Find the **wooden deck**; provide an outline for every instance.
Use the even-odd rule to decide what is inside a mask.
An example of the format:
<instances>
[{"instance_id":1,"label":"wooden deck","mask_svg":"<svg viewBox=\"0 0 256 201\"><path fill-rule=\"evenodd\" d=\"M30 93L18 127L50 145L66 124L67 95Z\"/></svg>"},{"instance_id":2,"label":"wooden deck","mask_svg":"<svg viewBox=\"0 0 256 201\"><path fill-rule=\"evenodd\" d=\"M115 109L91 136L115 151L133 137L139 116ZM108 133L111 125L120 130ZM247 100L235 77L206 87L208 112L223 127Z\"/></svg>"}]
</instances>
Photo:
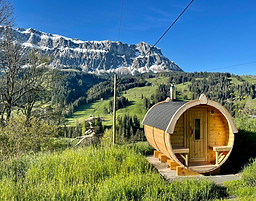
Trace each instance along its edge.
<instances>
[{"instance_id":1,"label":"wooden deck","mask_svg":"<svg viewBox=\"0 0 256 201\"><path fill-rule=\"evenodd\" d=\"M158 171L167 181L171 182L174 180L182 180L188 177L188 176L176 176L176 170L172 170L169 168L168 168L166 163L161 163L158 158L156 158L153 156L149 156L145 158L149 161L149 163L155 167ZM218 184L221 184L226 181L237 180L241 178L237 175L231 174L227 175L223 175L209 176L198 175L190 176L189 177L192 177L200 178L203 177L215 182ZM196 166L197 168L196 164L193 164L195 168ZM193 167L192 165L191 167Z\"/></svg>"}]
</instances>

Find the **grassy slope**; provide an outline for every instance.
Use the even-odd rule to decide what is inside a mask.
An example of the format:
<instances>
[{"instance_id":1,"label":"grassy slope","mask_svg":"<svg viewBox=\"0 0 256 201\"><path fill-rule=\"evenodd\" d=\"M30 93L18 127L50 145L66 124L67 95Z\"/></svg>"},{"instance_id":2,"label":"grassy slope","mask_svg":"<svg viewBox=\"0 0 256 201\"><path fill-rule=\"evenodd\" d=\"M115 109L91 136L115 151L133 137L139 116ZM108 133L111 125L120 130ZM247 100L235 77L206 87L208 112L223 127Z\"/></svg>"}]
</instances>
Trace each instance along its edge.
<instances>
[{"instance_id":1,"label":"grassy slope","mask_svg":"<svg viewBox=\"0 0 256 201\"><path fill-rule=\"evenodd\" d=\"M132 116L136 114L141 121L146 113L146 111L143 105L143 101L141 97L143 93L143 97L150 98L150 96L156 92L157 87L161 84L166 84L170 81L168 77L164 77L162 78L156 78L146 79L153 85L149 86L132 88L122 93L122 95L126 97L131 102L128 106L117 111L117 115L122 115L128 114ZM104 113L104 107L108 108L108 103L111 98L101 101L96 101L95 103L87 104L82 106L71 116L67 120L67 125L75 125L77 121L81 121L90 117L90 115L103 117L105 120L104 125L108 126L112 125L112 115L110 114ZM178 99L182 100L183 95L187 95L189 101L192 95L188 90L188 85L192 83L187 82L185 83L176 85L178 93ZM251 83L256 83L256 76L242 76L242 79ZM245 99L247 100L242 100L249 106L247 107L256 108L256 100ZM240 81L235 78L236 77L231 77L231 83L237 85L244 84Z\"/></svg>"},{"instance_id":2,"label":"grassy slope","mask_svg":"<svg viewBox=\"0 0 256 201\"><path fill-rule=\"evenodd\" d=\"M209 200L223 198L226 194L224 188L206 180L187 179L182 182L176 182L168 183L149 165L147 160L139 153L133 149L125 146L113 147L108 148L102 147L97 148L93 147L89 147L82 149L68 149L62 152L48 153L42 153L35 155L27 155L20 158L14 158L4 163L0 163L0 200L100 200L160 200Z\"/></svg>"},{"instance_id":3,"label":"grassy slope","mask_svg":"<svg viewBox=\"0 0 256 201\"><path fill-rule=\"evenodd\" d=\"M75 125L77 121L80 122L90 117L91 115L96 117L99 116L103 117L105 120L105 125L112 125L112 123L111 116L108 114L106 114L102 111L104 111L104 107L107 107L108 109L108 103L110 99L111 98L104 100L99 100L93 103L87 104L82 105L77 111L73 113L70 117L66 118L66 120L68 125Z\"/></svg>"},{"instance_id":4,"label":"grassy slope","mask_svg":"<svg viewBox=\"0 0 256 201\"><path fill-rule=\"evenodd\" d=\"M232 77L231 76L230 81L231 83L235 85L240 85L243 83L237 79L238 78Z\"/></svg>"},{"instance_id":5,"label":"grassy slope","mask_svg":"<svg viewBox=\"0 0 256 201\"><path fill-rule=\"evenodd\" d=\"M253 84L256 84L256 76L241 76L243 80Z\"/></svg>"},{"instance_id":6,"label":"grassy slope","mask_svg":"<svg viewBox=\"0 0 256 201\"><path fill-rule=\"evenodd\" d=\"M128 114L133 116L135 113L139 118L141 120L142 120L146 112L145 108L143 106L143 100L141 99L141 95L142 93L144 98L145 97L150 98L151 95L155 93L156 90L158 85L166 82L168 78L157 79L153 78L148 80L152 85L153 86L138 87L130 89L122 93L122 95L129 99L130 104L126 107L117 111L117 116L120 115ZM104 113L104 107L108 108L108 104L110 99L109 97L109 99L101 101L100 100L95 102L95 103L86 104L82 106L74 113L70 117L66 119L68 125L75 125L77 121L81 121L90 117L90 115L97 116L95 117L100 116L104 118L104 125L108 125L106 126L112 125L112 116L113 115Z\"/></svg>"},{"instance_id":7,"label":"grassy slope","mask_svg":"<svg viewBox=\"0 0 256 201\"><path fill-rule=\"evenodd\" d=\"M143 118L146 112L145 108L143 106L143 100L141 99L141 95L142 93L144 97L146 97L150 98L151 94L155 93L156 87L151 87L147 86L145 87L135 88L127 90L126 92L122 94L123 96L127 97L130 103L129 106L126 107L117 111L117 116L127 114L132 115L136 114L141 120ZM100 116L104 118L104 125L108 125L106 126L112 125L112 116L113 115L104 113L104 107L108 108L109 101L111 98L108 99L103 101L97 101L94 103L87 104L80 107L71 117L67 118L67 121L69 125L75 125L77 121L81 121L88 118L92 115L98 117L96 116Z\"/></svg>"}]
</instances>

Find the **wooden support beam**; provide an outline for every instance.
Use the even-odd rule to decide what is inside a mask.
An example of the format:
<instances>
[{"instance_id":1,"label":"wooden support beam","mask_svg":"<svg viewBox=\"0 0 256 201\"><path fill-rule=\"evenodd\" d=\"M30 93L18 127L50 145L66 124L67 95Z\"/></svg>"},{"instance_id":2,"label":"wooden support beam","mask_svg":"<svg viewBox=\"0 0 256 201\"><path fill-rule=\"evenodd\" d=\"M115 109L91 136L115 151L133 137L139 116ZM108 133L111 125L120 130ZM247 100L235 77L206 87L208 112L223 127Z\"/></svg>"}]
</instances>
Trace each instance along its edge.
<instances>
[{"instance_id":1,"label":"wooden support beam","mask_svg":"<svg viewBox=\"0 0 256 201\"><path fill-rule=\"evenodd\" d=\"M176 170L176 167L181 165L177 164L179 163L173 162L168 163L170 164L170 169L172 170Z\"/></svg>"},{"instance_id":2,"label":"wooden support beam","mask_svg":"<svg viewBox=\"0 0 256 201\"><path fill-rule=\"evenodd\" d=\"M158 155L162 152L160 152L156 150L154 150L154 157L157 158L158 158Z\"/></svg>"},{"instance_id":3,"label":"wooden support beam","mask_svg":"<svg viewBox=\"0 0 256 201\"><path fill-rule=\"evenodd\" d=\"M171 159L168 159L167 162L167 167L171 167L171 162L175 162Z\"/></svg>"},{"instance_id":4,"label":"wooden support beam","mask_svg":"<svg viewBox=\"0 0 256 201\"><path fill-rule=\"evenodd\" d=\"M176 175L179 176L192 176L201 175L201 174L187 169L181 166L177 166L176 169Z\"/></svg>"},{"instance_id":5,"label":"wooden support beam","mask_svg":"<svg viewBox=\"0 0 256 201\"><path fill-rule=\"evenodd\" d=\"M185 163L185 166L188 166L188 154L186 153L183 154L185 155L181 154L179 155L184 159Z\"/></svg>"},{"instance_id":6,"label":"wooden support beam","mask_svg":"<svg viewBox=\"0 0 256 201\"><path fill-rule=\"evenodd\" d=\"M178 154L183 158L185 162L185 166L188 166L188 160L189 148L179 147L174 147L173 149L173 153Z\"/></svg>"},{"instance_id":7,"label":"wooden support beam","mask_svg":"<svg viewBox=\"0 0 256 201\"><path fill-rule=\"evenodd\" d=\"M224 159L227 154L231 149L233 147L229 146L209 146L209 148L214 151L215 151L215 164L218 165L219 165L220 162Z\"/></svg>"},{"instance_id":8,"label":"wooden support beam","mask_svg":"<svg viewBox=\"0 0 256 201\"><path fill-rule=\"evenodd\" d=\"M162 163L166 163L167 162L167 158L168 160L169 158L163 154L159 154L158 157L158 158Z\"/></svg>"},{"instance_id":9,"label":"wooden support beam","mask_svg":"<svg viewBox=\"0 0 256 201\"><path fill-rule=\"evenodd\" d=\"M219 164L218 160L219 162L219 152L217 151L215 151L215 156L216 154L215 158L216 156L216 160L215 164L218 165Z\"/></svg>"}]
</instances>

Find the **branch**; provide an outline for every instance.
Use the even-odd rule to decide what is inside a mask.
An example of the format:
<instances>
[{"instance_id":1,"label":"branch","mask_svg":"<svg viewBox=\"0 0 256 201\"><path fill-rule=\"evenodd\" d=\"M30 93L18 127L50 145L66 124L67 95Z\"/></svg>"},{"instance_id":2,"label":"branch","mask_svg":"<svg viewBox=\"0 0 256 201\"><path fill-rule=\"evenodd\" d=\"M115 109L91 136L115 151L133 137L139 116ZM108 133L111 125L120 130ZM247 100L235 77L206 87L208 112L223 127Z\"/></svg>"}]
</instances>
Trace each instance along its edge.
<instances>
[{"instance_id":1,"label":"branch","mask_svg":"<svg viewBox=\"0 0 256 201\"><path fill-rule=\"evenodd\" d=\"M82 141L88 138L90 138L94 136L95 135L94 131L92 134L84 136L83 137L75 146L75 147L79 145Z\"/></svg>"}]
</instances>

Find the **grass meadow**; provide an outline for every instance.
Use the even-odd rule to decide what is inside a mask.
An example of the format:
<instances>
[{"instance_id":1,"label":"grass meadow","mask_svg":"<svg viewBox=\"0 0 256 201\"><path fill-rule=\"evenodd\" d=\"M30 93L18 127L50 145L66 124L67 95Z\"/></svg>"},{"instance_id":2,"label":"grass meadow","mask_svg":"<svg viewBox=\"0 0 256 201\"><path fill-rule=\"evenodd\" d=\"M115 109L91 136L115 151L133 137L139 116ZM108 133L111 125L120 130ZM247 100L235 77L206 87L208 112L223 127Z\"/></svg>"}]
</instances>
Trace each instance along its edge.
<instances>
[{"instance_id":1,"label":"grass meadow","mask_svg":"<svg viewBox=\"0 0 256 201\"><path fill-rule=\"evenodd\" d=\"M105 200L188 200L207 200L224 198L227 194L224 187L215 184L206 180L188 179L181 182L176 181L169 183L162 178L149 164L139 150L146 150L142 148L136 148L125 146L116 146L112 147L89 147L81 149L67 149L61 152L32 154L17 158L13 158L0 164L0 200Z\"/></svg>"},{"instance_id":2,"label":"grass meadow","mask_svg":"<svg viewBox=\"0 0 256 201\"><path fill-rule=\"evenodd\" d=\"M117 110L117 116L123 116L126 114L132 116L136 114L138 118L142 121L146 113L146 109L144 108L143 101L142 97L150 98L152 94L155 94L157 89L160 84L166 84L170 81L168 77L161 78L153 78L146 80L152 84L151 86L138 87L130 89L125 91L119 94L129 99L129 104L124 108ZM93 103L87 104L82 105L78 110L73 113L70 117L66 118L67 124L72 126L76 125L76 121L81 122L86 119L90 117L91 115L96 117L99 116L104 118L103 124L106 126L112 126L112 114L108 114L104 112L104 107L108 108L109 101L113 97L103 100L99 100ZM188 97L188 99L191 99L191 93L187 89L188 85L192 83L188 82L184 84L180 84L176 85L177 89L183 96L185 93ZM182 97L178 95L178 99L182 99Z\"/></svg>"},{"instance_id":3,"label":"grass meadow","mask_svg":"<svg viewBox=\"0 0 256 201\"><path fill-rule=\"evenodd\" d=\"M135 113L141 121L146 113L146 110L143 105L143 103L142 96L148 98L150 98L151 95L155 93L158 86L157 84L162 82L161 80L153 78L148 80L152 83L157 83L152 86L138 87L127 90L120 94L120 95L124 96L129 99L130 104L124 108L120 109L117 111L117 115L123 116L126 114L133 116ZM104 113L104 107L108 108L109 102L112 98L112 97L105 100L99 100L93 103L83 105L69 117L67 118L66 118L68 126L69 125L75 125L77 121L83 121L83 120L88 118L92 115L98 117L96 116L100 116L104 118L104 120L103 124L106 126L111 126L112 124L112 114L110 114ZM162 81L163 82L166 80L164 79Z\"/></svg>"}]
</instances>

